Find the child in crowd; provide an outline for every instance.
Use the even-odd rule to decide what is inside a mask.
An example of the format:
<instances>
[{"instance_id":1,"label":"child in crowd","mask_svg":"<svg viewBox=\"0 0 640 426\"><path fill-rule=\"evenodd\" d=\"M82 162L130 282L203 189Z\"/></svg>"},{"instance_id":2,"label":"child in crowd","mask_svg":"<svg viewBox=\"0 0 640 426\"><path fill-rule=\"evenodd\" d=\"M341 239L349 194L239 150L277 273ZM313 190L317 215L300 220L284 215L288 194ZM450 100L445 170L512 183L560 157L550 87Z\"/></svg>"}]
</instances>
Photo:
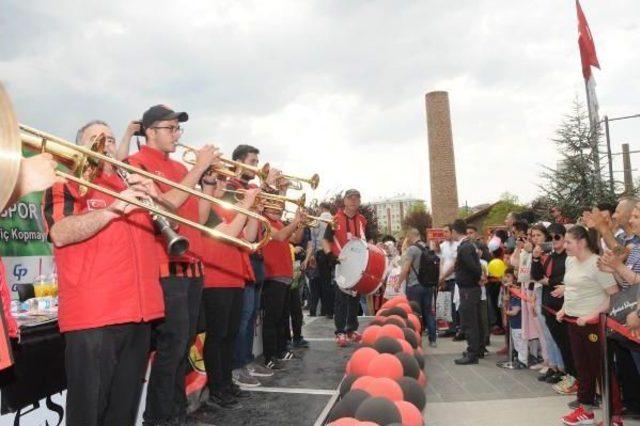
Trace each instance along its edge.
<instances>
[{"instance_id":1,"label":"child in crowd","mask_svg":"<svg viewBox=\"0 0 640 426\"><path fill-rule=\"evenodd\" d=\"M514 269L510 267L506 270L503 278L504 292L503 296L506 305L508 303L505 309L505 313L508 319L509 327L514 348L518 355L518 359L514 363L517 369L526 368L528 360L527 342L522 338L522 306L520 297L514 295L512 291L515 291L521 295L521 289L517 283Z\"/></svg>"}]
</instances>

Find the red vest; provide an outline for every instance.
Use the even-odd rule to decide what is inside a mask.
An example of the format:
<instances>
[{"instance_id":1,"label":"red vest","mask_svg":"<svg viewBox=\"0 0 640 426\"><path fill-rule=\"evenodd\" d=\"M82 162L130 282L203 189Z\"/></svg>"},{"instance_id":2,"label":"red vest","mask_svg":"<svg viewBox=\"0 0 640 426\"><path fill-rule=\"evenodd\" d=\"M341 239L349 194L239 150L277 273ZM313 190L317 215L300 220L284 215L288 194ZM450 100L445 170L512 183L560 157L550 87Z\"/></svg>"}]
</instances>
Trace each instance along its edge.
<instances>
[{"instance_id":1,"label":"red vest","mask_svg":"<svg viewBox=\"0 0 640 426\"><path fill-rule=\"evenodd\" d=\"M244 288L246 282L250 282L255 281L253 270L250 263L248 253L245 251L232 245L217 241L209 237L203 237L204 288ZM214 206L213 210L223 221L229 223L233 218L234 214L224 209Z\"/></svg>"},{"instance_id":2,"label":"red vest","mask_svg":"<svg viewBox=\"0 0 640 426\"><path fill-rule=\"evenodd\" d=\"M365 230L367 223L366 218L358 212L356 215L351 218L346 215L343 209L340 209L334 217L336 223L336 227L334 230L334 240L331 247L333 253L338 256L342 248L350 239L357 238L361 239L365 238Z\"/></svg>"},{"instance_id":3,"label":"red vest","mask_svg":"<svg viewBox=\"0 0 640 426\"><path fill-rule=\"evenodd\" d=\"M133 166L140 168L157 175L178 183L182 181L188 172L184 165L169 158L167 154L153 148L146 146L142 146L139 152L129 157L126 161ZM202 244L202 237L201 232L189 226L184 225L180 225L178 229L178 233L189 239L189 250L183 256L173 256L169 259L166 248L166 240L160 235L157 236L157 252L161 262L161 267L166 270L165 266L169 261L176 262L197 263L201 260ZM199 222L198 198L194 196L189 196L176 212L179 216L197 223ZM172 188L161 183L156 183L161 192L169 192Z\"/></svg>"},{"instance_id":4,"label":"red vest","mask_svg":"<svg viewBox=\"0 0 640 426\"><path fill-rule=\"evenodd\" d=\"M57 266L59 285L59 327L62 332L94 328L121 323L150 321L164 316L164 305L162 292L159 282L159 263L155 255L156 245L153 227L149 214L142 210L136 210L125 217L117 218L89 239L62 247L54 247L54 255ZM59 183L44 197L45 213L50 209L54 211L54 221L73 214L80 214L107 207L114 201L112 197L91 189L83 196L79 196L77 184L69 183L65 192ZM118 192L126 189L118 175L100 175L93 182ZM64 212L60 204L65 205Z\"/></svg>"},{"instance_id":5,"label":"red vest","mask_svg":"<svg viewBox=\"0 0 640 426\"><path fill-rule=\"evenodd\" d=\"M283 277L293 278L293 264L290 246L288 239L284 241L278 241L272 238L263 248L264 263L265 269L265 278ZM284 224L279 220L275 220L269 219L271 226L277 230L284 228Z\"/></svg>"}]
</instances>

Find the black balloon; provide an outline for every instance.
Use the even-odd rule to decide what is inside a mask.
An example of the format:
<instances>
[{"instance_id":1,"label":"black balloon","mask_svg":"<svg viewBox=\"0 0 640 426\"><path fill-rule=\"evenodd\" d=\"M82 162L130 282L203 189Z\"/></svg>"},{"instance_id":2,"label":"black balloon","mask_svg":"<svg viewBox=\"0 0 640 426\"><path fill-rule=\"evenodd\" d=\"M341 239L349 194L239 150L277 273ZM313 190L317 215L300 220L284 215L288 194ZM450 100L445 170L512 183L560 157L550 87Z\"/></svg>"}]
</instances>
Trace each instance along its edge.
<instances>
[{"instance_id":1,"label":"black balloon","mask_svg":"<svg viewBox=\"0 0 640 426\"><path fill-rule=\"evenodd\" d=\"M340 385L340 397L343 397L346 393L350 391L353 383L359 376L352 374L347 374L344 378Z\"/></svg>"},{"instance_id":2,"label":"black balloon","mask_svg":"<svg viewBox=\"0 0 640 426\"><path fill-rule=\"evenodd\" d=\"M361 421L370 421L382 425L387 425L393 423L401 423L402 421L401 415L394 403L387 399L382 397L371 397L362 402L356 411L355 418Z\"/></svg>"},{"instance_id":3,"label":"black balloon","mask_svg":"<svg viewBox=\"0 0 640 426\"><path fill-rule=\"evenodd\" d=\"M399 352L394 355L400 360L402 364L404 373L404 376L412 377L413 378L418 379L421 369L417 361L414 356L403 352Z\"/></svg>"},{"instance_id":4,"label":"black balloon","mask_svg":"<svg viewBox=\"0 0 640 426\"><path fill-rule=\"evenodd\" d=\"M363 390L359 389L348 391L341 400L334 405L327 418L329 422L330 422L343 417L354 417L359 407L365 400L370 399L370 395Z\"/></svg>"},{"instance_id":5,"label":"black balloon","mask_svg":"<svg viewBox=\"0 0 640 426\"><path fill-rule=\"evenodd\" d=\"M421 412L426 404L426 398L425 391L420 385L417 380L410 377L403 377L396 380L396 381L400 386L403 392L403 396L405 401L409 402L418 408Z\"/></svg>"},{"instance_id":6,"label":"black balloon","mask_svg":"<svg viewBox=\"0 0 640 426\"><path fill-rule=\"evenodd\" d=\"M404 327L403 330L405 336L405 340L410 343L414 350L418 348L418 338L414 331L408 327Z\"/></svg>"},{"instance_id":7,"label":"black balloon","mask_svg":"<svg viewBox=\"0 0 640 426\"><path fill-rule=\"evenodd\" d=\"M414 353L416 360L418 363L421 369L424 369L425 364L423 355L417 352L417 349Z\"/></svg>"},{"instance_id":8,"label":"black balloon","mask_svg":"<svg viewBox=\"0 0 640 426\"><path fill-rule=\"evenodd\" d=\"M394 354L398 352L402 351L402 347L400 343L394 338L387 336L382 336L377 339L373 345L373 348L377 350L380 353L385 353Z\"/></svg>"},{"instance_id":9,"label":"black balloon","mask_svg":"<svg viewBox=\"0 0 640 426\"><path fill-rule=\"evenodd\" d=\"M396 315L397 315L403 318L403 319L407 319L408 317L407 312L403 309L399 307L392 307L387 311L385 312L385 316Z\"/></svg>"}]
</instances>

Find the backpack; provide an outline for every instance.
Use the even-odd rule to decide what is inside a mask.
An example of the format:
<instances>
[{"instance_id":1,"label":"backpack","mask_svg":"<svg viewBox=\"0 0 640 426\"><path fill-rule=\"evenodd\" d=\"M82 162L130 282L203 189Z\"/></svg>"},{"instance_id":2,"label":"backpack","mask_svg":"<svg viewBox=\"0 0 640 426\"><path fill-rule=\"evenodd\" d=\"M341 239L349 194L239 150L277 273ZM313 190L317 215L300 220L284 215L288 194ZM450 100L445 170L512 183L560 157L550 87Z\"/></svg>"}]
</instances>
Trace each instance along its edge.
<instances>
[{"instance_id":1,"label":"backpack","mask_svg":"<svg viewBox=\"0 0 640 426\"><path fill-rule=\"evenodd\" d=\"M411 268L416 275L419 283L425 287L432 287L438 284L440 273L440 259L434 251L416 244L414 246L420 249L421 253L418 272L415 269L412 262Z\"/></svg>"}]
</instances>

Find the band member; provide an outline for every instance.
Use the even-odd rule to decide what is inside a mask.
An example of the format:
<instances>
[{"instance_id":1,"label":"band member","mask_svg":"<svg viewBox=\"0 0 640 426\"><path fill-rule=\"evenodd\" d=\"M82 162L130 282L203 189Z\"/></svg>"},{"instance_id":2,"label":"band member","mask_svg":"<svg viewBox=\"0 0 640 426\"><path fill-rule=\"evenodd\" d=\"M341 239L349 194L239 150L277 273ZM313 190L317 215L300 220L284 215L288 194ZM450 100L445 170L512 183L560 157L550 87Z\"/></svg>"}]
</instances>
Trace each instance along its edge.
<instances>
[{"instance_id":1,"label":"band member","mask_svg":"<svg viewBox=\"0 0 640 426\"><path fill-rule=\"evenodd\" d=\"M168 256L163 236L157 235L155 254L160 260L159 272L165 307L165 320L156 326L156 354L151 368L144 415L145 424L152 425L185 420L187 403L185 389L185 377L188 365L187 356L190 344L195 336L203 285L203 268L200 256L202 252L202 239L200 231L187 226L181 226L178 232L189 240L189 251L179 256ZM132 165L192 188L199 182L203 175L218 159L220 154L215 147L208 145L199 150L194 167L189 171L180 163L171 159L169 155L174 151L182 133L181 123L189 120L186 112L176 112L164 105L157 105L148 109L143 115L141 123L146 142L137 153L125 160ZM199 200L183 191L159 183L158 187L162 194L164 201L177 210L177 215L195 222L199 222ZM201 200L208 207L208 202Z\"/></svg>"},{"instance_id":2,"label":"band member","mask_svg":"<svg viewBox=\"0 0 640 426\"><path fill-rule=\"evenodd\" d=\"M264 315L262 332L263 342L263 351L266 367L273 370L278 368L277 360L289 360L293 358L293 354L287 351L287 341L286 330L284 326L285 305L288 296L289 288L293 280L293 261L290 242L299 244L302 238L302 232L304 228L302 224L303 215L301 209L297 212L293 220L288 225L284 225L280 219L282 211L269 208L264 208L264 216L269 220L272 230L272 238L264 247L265 280L263 289Z\"/></svg>"},{"instance_id":3,"label":"band member","mask_svg":"<svg viewBox=\"0 0 640 426\"><path fill-rule=\"evenodd\" d=\"M366 239L365 232L367 220L359 211L361 200L360 192L355 189L348 189L343 196L344 207L338 211L334 217L337 228L327 227L324 242L324 252L331 253L338 259L341 249L350 239ZM357 319L359 306L360 295L347 293L336 286L335 297L334 317L336 342L340 347L345 347L350 340L356 342L360 340L360 335L357 331L359 324Z\"/></svg>"},{"instance_id":4,"label":"band member","mask_svg":"<svg viewBox=\"0 0 640 426\"><path fill-rule=\"evenodd\" d=\"M206 336L204 346L204 360L208 379L209 399L205 401L206 405L215 409L236 409L241 407L237 399L247 397L248 393L241 390L232 380L233 357L239 327L243 301L243 290L246 284L255 280L247 252L233 245L220 242L210 238L204 238L204 256L205 276L203 296L203 306L206 322ZM254 241L258 233L258 222L254 219L213 205L208 211L201 211L204 217L208 216L206 226L213 226L228 235L236 237L242 236L249 241ZM221 181L216 182L209 176L202 179L203 191L219 198L224 194L225 183ZM248 189L238 206L248 209L252 207L259 189Z\"/></svg>"},{"instance_id":5,"label":"band member","mask_svg":"<svg viewBox=\"0 0 640 426\"><path fill-rule=\"evenodd\" d=\"M43 201L44 214L58 269L59 293L59 327L66 340L65 358L67 382L66 413L68 425L134 425L149 349L151 327L150 322L163 316L164 308L158 273L159 269L157 258L149 255L155 248L154 230L149 214L145 211L92 189L81 188L75 183L58 184L46 191ZM156 197L155 187L150 180L131 174L128 187L109 164L105 164L94 179L94 183L133 198ZM106 134L106 151L113 155L115 151L115 141L110 130L104 122L92 121L79 130L76 142L88 148L98 134Z\"/></svg>"},{"instance_id":6,"label":"band member","mask_svg":"<svg viewBox=\"0 0 640 426\"><path fill-rule=\"evenodd\" d=\"M273 371L254 361L253 347L255 324L260 307L261 295L264 278L264 267L262 249L250 254L249 256L255 279L255 282L248 282L243 291L243 304L238 334L235 349L233 379L236 384L243 386L259 386L260 382L254 377L269 377L273 375ZM256 167L259 163L259 150L252 146L243 144L236 147L232 154L232 160ZM243 170L239 178L230 180L227 187L234 190L254 188L258 186L249 182L255 178L255 174L249 170ZM269 175L262 186L261 190L268 190L270 185L276 184L279 171L271 168ZM227 200L234 197L227 196Z\"/></svg>"}]
</instances>

